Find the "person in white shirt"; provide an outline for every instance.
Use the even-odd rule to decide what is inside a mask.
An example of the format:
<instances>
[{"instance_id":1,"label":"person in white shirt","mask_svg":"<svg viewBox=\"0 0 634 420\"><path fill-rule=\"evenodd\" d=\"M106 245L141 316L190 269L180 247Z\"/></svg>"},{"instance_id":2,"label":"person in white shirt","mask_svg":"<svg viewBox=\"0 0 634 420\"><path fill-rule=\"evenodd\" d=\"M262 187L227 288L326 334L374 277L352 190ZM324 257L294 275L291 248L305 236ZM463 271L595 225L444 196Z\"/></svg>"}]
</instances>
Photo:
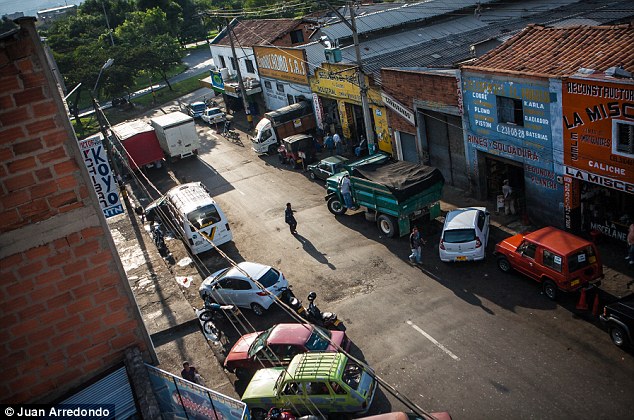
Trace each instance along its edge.
<instances>
[{"instance_id":1,"label":"person in white shirt","mask_svg":"<svg viewBox=\"0 0 634 420\"><path fill-rule=\"evenodd\" d=\"M333 134L333 139L336 151L336 153L340 155L342 153L343 149L342 140L338 133L335 132L334 136Z\"/></svg>"},{"instance_id":2,"label":"person in white shirt","mask_svg":"<svg viewBox=\"0 0 634 420\"><path fill-rule=\"evenodd\" d=\"M515 215L516 213L512 187L510 187L508 178L503 181L502 191L504 198L505 215L509 215L510 214Z\"/></svg>"},{"instance_id":3,"label":"person in white shirt","mask_svg":"<svg viewBox=\"0 0 634 420\"><path fill-rule=\"evenodd\" d=\"M354 208L352 199L350 182L349 175L345 174L340 182L340 190L343 196L346 208L352 209Z\"/></svg>"}]
</instances>

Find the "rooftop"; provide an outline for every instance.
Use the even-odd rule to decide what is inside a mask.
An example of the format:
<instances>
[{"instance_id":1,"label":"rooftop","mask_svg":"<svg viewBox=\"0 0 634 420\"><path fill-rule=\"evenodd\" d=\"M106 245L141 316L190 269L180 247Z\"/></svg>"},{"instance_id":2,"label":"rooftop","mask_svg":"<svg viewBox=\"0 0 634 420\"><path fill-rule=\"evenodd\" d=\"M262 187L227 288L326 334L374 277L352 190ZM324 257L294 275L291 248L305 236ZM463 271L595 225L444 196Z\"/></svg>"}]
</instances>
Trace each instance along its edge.
<instances>
[{"instance_id":1,"label":"rooftop","mask_svg":"<svg viewBox=\"0 0 634 420\"><path fill-rule=\"evenodd\" d=\"M272 44L278 39L296 28L301 24L306 23L300 19L258 19L256 20L250 20L236 21L232 22L234 40L236 48L243 47L251 47L255 45L265 45ZM224 29L211 43L217 45L230 45L230 41Z\"/></svg>"}]
</instances>

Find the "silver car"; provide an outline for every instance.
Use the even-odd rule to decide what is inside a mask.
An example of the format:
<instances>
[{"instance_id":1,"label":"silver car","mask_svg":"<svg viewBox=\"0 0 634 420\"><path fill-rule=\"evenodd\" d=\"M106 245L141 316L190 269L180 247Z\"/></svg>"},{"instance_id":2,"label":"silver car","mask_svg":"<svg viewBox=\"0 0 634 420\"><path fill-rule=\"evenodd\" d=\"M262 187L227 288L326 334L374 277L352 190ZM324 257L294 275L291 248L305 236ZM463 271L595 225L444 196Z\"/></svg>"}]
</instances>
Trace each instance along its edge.
<instances>
[{"instance_id":1,"label":"silver car","mask_svg":"<svg viewBox=\"0 0 634 420\"><path fill-rule=\"evenodd\" d=\"M257 316L262 315L275 301L275 296L279 296L289 284L281 272L270 266L251 262L243 262L234 267L227 268L216 272L205 279L199 289L199 294L202 299L209 298L213 301L222 304L232 304L239 307L252 309ZM260 288L256 282L260 284L264 289Z\"/></svg>"},{"instance_id":2,"label":"silver car","mask_svg":"<svg viewBox=\"0 0 634 420\"><path fill-rule=\"evenodd\" d=\"M489 234L490 213L483 207L472 207L453 210L447 213L444 224L439 245L439 254L440 258L443 262L466 261L474 261L483 260L486 254L485 250L488 242Z\"/></svg>"}]
</instances>

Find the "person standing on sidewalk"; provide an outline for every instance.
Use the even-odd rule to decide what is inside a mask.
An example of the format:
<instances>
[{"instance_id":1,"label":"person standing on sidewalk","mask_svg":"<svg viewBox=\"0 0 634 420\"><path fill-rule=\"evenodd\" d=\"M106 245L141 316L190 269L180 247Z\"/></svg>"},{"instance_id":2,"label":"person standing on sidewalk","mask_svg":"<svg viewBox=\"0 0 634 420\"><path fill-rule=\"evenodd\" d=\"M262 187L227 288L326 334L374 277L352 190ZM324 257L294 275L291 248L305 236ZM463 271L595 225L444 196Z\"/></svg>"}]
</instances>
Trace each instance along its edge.
<instances>
[{"instance_id":1,"label":"person standing on sidewalk","mask_svg":"<svg viewBox=\"0 0 634 420\"><path fill-rule=\"evenodd\" d=\"M198 373L197 369L189 364L189 362L185 361L183 363L183 368L184 368L181 372L181 376L185 379L191 382L198 384L200 384L202 378Z\"/></svg>"},{"instance_id":2,"label":"person standing on sidewalk","mask_svg":"<svg viewBox=\"0 0 634 420\"><path fill-rule=\"evenodd\" d=\"M335 132L333 136L334 145L336 150L337 155L341 155L343 151L342 139L341 138L337 132Z\"/></svg>"},{"instance_id":3,"label":"person standing on sidewalk","mask_svg":"<svg viewBox=\"0 0 634 420\"><path fill-rule=\"evenodd\" d=\"M291 207L291 203L287 203L286 205L285 216L285 221L289 226L291 235L292 234L297 234L296 228L297 226L297 222L293 214L295 212L294 211Z\"/></svg>"},{"instance_id":4,"label":"person standing on sidewalk","mask_svg":"<svg viewBox=\"0 0 634 420\"><path fill-rule=\"evenodd\" d=\"M411 233L409 237L411 253L409 257L410 262L418 264L422 264L422 245L426 243L423 239L421 235L416 226L414 226Z\"/></svg>"},{"instance_id":5,"label":"person standing on sidewalk","mask_svg":"<svg viewBox=\"0 0 634 420\"><path fill-rule=\"evenodd\" d=\"M634 265L634 223L630 223L630 229L627 233L627 257L625 257L626 260L630 260L630 265Z\"/></svg>"},{"instance_id":6,"label":"person standing on sidewalk","mask_svg":"<svg viewBox=\"0 0 634 420\"><path fill-rule=\"evenodd\" d=\"M508 215L510 214L515 215L516 211L515 210L515 205L513 195L513 189L509 184L509 180L505 179L503 182L502 192L504 197L504 202L505 214Z\"/></svg>"}]
</instances>

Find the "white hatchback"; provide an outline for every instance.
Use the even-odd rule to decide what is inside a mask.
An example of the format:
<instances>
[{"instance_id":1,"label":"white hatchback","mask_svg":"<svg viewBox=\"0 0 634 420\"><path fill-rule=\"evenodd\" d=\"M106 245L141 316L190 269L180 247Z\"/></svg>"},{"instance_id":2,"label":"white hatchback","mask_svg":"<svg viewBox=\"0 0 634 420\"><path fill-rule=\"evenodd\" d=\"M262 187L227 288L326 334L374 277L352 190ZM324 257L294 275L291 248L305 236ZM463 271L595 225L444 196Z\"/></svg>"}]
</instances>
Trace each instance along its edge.
<instances>
[{"instance_id":1,"label":"white hatchback","mask_svg":"<svg viewBox=\"0 0 634 420\"><path fill-rule=\"evenodd\" d=\"M252 309L256 315L262 315L275 301L275 296L279 296L289 284L281 272L270 266L251 262L241 262L237 266L224 269L216 272L205 279L199 289L199 295L204 300L206 296L213 301L222 304L232 304L240 307ZM264 289L260 288L255 282L259 283Z\"/></svg>"},{"instance_id":2,"label":"white hatchback","mask_svg":"<svg viewBox=\"0 0 634 420\"><path fill-rule=\"evenodd\" d=\"M488 242L490 214L484 207L472 207L470 208L463 208L450 211L446 215L439 245L439 254L440 258L443 262L464 261L476 261L485 259L485 250Z\"/></svg>"}]
</instances>

